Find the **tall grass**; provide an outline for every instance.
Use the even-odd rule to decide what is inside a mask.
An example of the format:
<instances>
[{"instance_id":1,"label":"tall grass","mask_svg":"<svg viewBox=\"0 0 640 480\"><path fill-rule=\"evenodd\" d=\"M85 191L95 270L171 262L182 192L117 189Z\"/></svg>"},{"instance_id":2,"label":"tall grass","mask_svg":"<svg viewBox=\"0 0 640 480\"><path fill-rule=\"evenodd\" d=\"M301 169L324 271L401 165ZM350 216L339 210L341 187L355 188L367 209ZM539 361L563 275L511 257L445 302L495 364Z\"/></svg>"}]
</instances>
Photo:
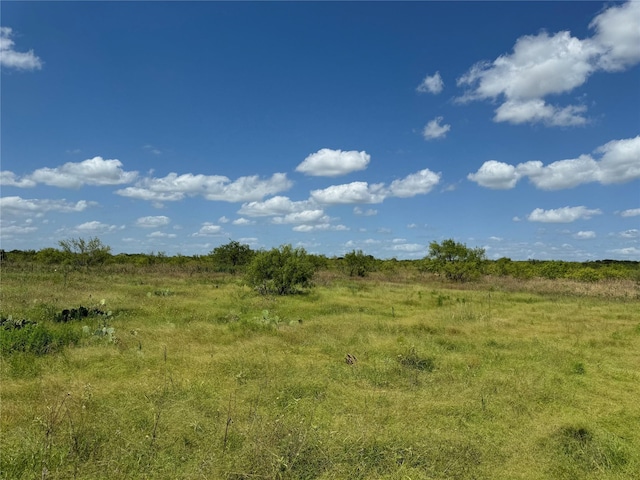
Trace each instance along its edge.
<instances>
[{"instance_id":1,"label":"tall grass","mask_svg":"<svg viewBox=\"0 0 640 480\"><path fill-rule=\"evenodd\" d=\"M350 279L334 273L321 275L311 293L286 297L259 296L237 278L198 272L169 271L162 275L151 269L132 272L106 271L61 272L3 272L0 315L35 320L41 327L70 329L79 335L78 342L48 354L3 351L0 357L0 478L66 478L387 479L631 479L640 469L640 432L637 428L637 400L640 396L640 301L633 283L587 285L565 281L483 282L459 287L411 271L378 272L365 279ZM116 341L85 334L82 328L89 320L56 325L51 318L62 309L99 305L103 299Z\"/></svg>"}]
</instances>

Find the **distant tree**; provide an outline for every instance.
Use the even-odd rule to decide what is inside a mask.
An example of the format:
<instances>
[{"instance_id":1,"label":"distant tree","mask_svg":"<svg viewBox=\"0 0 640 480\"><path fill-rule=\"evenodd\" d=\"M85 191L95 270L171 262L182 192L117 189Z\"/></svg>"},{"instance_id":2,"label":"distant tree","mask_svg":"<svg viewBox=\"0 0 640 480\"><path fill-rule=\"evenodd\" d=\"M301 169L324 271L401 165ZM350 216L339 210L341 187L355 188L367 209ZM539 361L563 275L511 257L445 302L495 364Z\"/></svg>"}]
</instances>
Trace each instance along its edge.
<instances>
[{"instance_id":1,"label":"distant tree","mask_svg":"<svg viewBox=\"0 0 640 480\"><path fill-rule=\"evenodd\" d=\"M452 239L447 239L440 243L436 242L431 242L429 248L429 253L425 260L425 270L440 274L451 280L461 282L468 281L479 277L482 273L485 260L485 250L481 248L470 249L465 244L456 242Z\"/></svg>"},{"instance_id":2,"label":"distant tree","mask_svg":"<svg viewBox=\"0 0 640 480\"><path fill-rule=\"evenodd\" d=\"M80 238L73 238L59 241L59 245L65 255L65 260L70 263L79 266L91 266L104 264L111 255L111 248L103 244L99 238L94 237L87 240Z\"/></svg>"},{"instance_id":3,"label":"distant tree","mask_svg":"<svg viewBox=\"0 0 640 480\"><path fill-rule=\"evenodd\" d=\"M243 268L249 264L254 256L254 252L248 245L235 241L231 241L228 243L217 247L209 254L216 267L217 270L233 273Z\"/></svg>"},{"instance_id":4,"label":"distant tree","mask_svg":"<svg viewBox=\"0 0 640 480\"><path fill-rule=\"evenodd\" d=\"M263 294L271 294L284 295L296 293L301 290L312 286L311 281L316 269L303 247L294 249L290 244L269 250L257 252L248 267L247 274L247 282Z\"/></svg>"},{"instance_id":5,"label":"distant tree","mask_svg":"<svg viewBox=\"0 0 640 480\"><path fill-rule=\"evenodd\" d=\"M345 255L343 260L349 276L355 276L364 277L375 268L375 260L371 255L366 255L360 250L353 250Z\"/></svg>"}]
</instances>

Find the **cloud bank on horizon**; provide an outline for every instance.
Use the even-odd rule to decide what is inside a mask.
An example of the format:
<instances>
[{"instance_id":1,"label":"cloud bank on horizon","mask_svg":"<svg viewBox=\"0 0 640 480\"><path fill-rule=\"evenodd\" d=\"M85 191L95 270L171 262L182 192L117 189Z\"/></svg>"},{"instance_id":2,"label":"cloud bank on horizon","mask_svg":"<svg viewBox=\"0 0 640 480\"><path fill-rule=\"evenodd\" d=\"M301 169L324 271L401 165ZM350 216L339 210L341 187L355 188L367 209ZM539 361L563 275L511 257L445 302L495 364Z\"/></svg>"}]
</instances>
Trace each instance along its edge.
<instances>
[{"instance_id":1,"label":"cloud bank on horizon","mask_svg":"<svg viewBox=\"0 0 640 480\"><path fill-rule=\"evenodd\" d=\"M261 133L260 125L243 116L247 138L236 146L229 138L239 134L231 110L201 110L182 90L174 92L184 117L164 120L190 137L210 115L228 116L192 145L159 147L170 135L148 139L154 131L117 126L123 115L93 119L95 112L72 99L87 88L87 100L102 94L116 102L121 94L108 85L74 86L60 92L60 101L74 105L76 116L62 114L52 105L46 116L64 124L63 131L84 130L89 138L107 136L110 141L88 141L116 154L91 155L83 160L54 161L64 155L78 156L87 149L72 146L84 138L69 134L64 151L43 122L28 114L48 107L28 100L30 93L46 99L47 82L69 78L70 71L57 66L64 56L82 56L78 44L55 44L47 48L33 29L0 26L0 58L7 109L3 108L0 219L1 248L45 248L70 235L100 236L117 251L165 250L171 253L204 253L233 237L262 249L289 242L323 254L338 255L357 247L380 257L422 258L431 240L451 237L486 248L490 257L592 259L614 256L640 260L638 225L640 197L640 94L613 104L621 90L610 90L606 84L609 78L631 93L640 76L640 2L628 1L596 10L581 39L565 28L551 33L540 26L501 46L493 61L477 60L465 66L451 56L426 66L429 73L418 82L397 72L378 81L372 75L370 88L381 86L364 117L355 107L360 88L347 86L333 104L318 104L307 112L298 108L302 92L285 81L289 76L275 65L264 76L264 81L290 85L267 96L253 97L248 111L265 112L266 123L288 122L297 157ZM248 90L232 95L236 82L250 89L252 68L245 75L233 76L213 105L231 96L237 109ZM159 71L168 77L179 75L142 58L140 68L151 86ZM309 97L331 87L331 80L317 72L317 78L305 77ZM414 126L401 122L402 108L390 106L371 122L368 117L388 103L385 94L403 107ZM397 79L415 86L403 94L386 91ZM220 160L207 149L218 147L243 160ZM118 84L121 90L140 88L134 75ZM213 93L210 86L189 93L204 98ZM30 145L40 142L50 154L42 157ZM201 67L203 75L221 75L221 70ZM555 224L576 224L575 230L553 229ZM408 10L436 8L427 4L401 7ZM344 49L328 45L329 55L337 56ZM338 4L330 6L308 5L305 9L342 8ZM576 24L568 7L566 23ZM487 102L493 109L493 116L484 115ZM205 9L225 9L224 5L204 5ZM334 147L357 143L355 150ZM155 47L144 44L151 59ZM287 111L303 112L290 120ZM2 20L12 22L11 8ZM255 69L266 68L257 57ZM359 79L365 92L368 78ZM269 101L264 110L254 104ZM427 107L413 114L414 105ZM48 7L64 12L64 5ZM135 104L129 114L138 116ZM316 68L310 55L310 71ZM122 6L89 8L133 8Z\"/></svg>"}]
</instances>

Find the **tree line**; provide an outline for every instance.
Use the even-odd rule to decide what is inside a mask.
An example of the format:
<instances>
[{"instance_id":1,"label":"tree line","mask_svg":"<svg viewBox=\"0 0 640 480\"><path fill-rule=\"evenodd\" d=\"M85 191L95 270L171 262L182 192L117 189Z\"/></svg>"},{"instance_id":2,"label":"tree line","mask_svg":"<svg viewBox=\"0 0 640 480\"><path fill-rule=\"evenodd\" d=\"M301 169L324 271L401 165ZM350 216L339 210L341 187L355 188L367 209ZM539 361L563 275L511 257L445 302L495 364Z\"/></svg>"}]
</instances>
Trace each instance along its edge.
<instances>
[{"instance_id":1,"label":"tree line","mask_svg":"<svg viewBox=\"0 0 640 480\"><path fill-rule=\"evenodd\" d=\"M113 264L140 266L165 265L196 268L200 270L241 275L260 292L272 294L291 294L311 287L314 273L319 270L338 270L351 277L364 277L375 271L391 271L401 268L412 268L418 271L439 276L453 282L464 282L473 281L485 275L504 276L526 279L537 277L551 279L563 278L591 282L607 279L633 279L640 282L640 262L611 260L580 262L530 260L524 261L514 261L508 258L488 260L484 249L471 247L451 239L430 243L428 254L423 258L414 260L378 259L359 250L353 250L340 257L331 257L308 253L304 248L285 245L267 250L254 250L248 245L232 240L215 248L207 254L190 256L178 255L169 256L162 252L143 254L112 254L111 249L98 238L94 237L89 239L75 238L60 241L57 248L45 248L41 250L14 250L7 252L0 250L0 260L3 265L18 265L32 263L47 265L59 265L69 269L88 269Z\"/></svg>"}]
</instances>

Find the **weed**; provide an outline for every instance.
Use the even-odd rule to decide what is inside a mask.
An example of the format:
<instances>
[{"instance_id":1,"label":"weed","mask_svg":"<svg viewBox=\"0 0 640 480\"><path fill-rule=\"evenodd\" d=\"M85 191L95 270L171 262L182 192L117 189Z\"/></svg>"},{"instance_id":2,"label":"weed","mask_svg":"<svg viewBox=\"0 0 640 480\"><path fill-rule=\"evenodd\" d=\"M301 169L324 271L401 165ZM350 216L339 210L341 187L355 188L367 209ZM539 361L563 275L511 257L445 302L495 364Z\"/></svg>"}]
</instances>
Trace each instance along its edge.
<instances>
[{"instance_id":1,"label":"weed","mask_svg":"<svg viewBox=\"0 0 640 480\"><path fill-rule=\"evenodd\" d=\"M435 369L435 360L431 357L420 357L416 351L415 347L411 347L407 353L405 354L398 355L398 360L400 364L408 368L417 370L430 372Z\"/></svg>"}]
</instances>

